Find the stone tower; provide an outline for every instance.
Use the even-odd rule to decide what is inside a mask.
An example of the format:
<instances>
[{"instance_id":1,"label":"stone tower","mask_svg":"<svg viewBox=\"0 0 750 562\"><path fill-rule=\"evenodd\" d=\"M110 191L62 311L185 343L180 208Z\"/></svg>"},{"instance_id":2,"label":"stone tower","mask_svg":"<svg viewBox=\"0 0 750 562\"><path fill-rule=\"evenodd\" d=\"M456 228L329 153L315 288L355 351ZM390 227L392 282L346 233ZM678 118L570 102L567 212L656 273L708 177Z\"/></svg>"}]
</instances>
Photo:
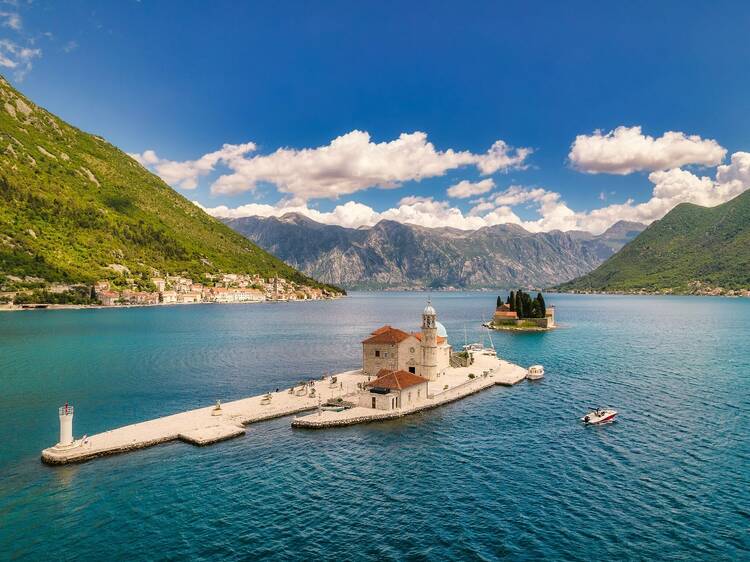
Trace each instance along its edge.
<instances>
[{"instance_id":1,"label":"stone tower","mask_svg":"<svg viewBox=\"0 0 750 562\"><path fill-rule=\"evenodd\" d=\"M423 312L422 319L422 338L421 342L422 356L422 369L421 376L431 380L436 380L438 376L437 359L437 325L436 312L429 300Z\"/></svg>"}]
</instances>

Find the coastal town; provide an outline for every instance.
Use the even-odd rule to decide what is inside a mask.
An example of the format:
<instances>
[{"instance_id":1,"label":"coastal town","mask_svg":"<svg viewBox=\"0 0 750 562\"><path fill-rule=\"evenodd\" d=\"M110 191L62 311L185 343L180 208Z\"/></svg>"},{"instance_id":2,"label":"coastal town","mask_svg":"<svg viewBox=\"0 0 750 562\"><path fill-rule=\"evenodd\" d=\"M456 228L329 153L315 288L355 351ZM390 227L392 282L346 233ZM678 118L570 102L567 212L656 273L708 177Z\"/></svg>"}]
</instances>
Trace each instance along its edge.
<instances>
[{"instance_id":1,"label":"coastal town","mask_svg":"<svg viewBox=\"0 0 750 562\"><path fill-rule=\"evenodd\" d=\"M421 330L412 332L386 325L372 331L362 342L362 365L359 369L302 381L287 389L276 389L260 395L197 409L131 425L98 434L75 439L73 435L73 406L67 403L59 410L60 442L42 451L42 461L49 464L80 462L102 456L122 453L178 439L196 445L206 445L242 435L249 424L294 414L306 414L293 418L291 425L296 428L322 429L399 418L444 405L498 385L512 386L527 378L528 370L498 357L494 349L475 344L465 346L461 352L454 352L444 325L437 321L437 312L429 301L422 314Z\"/></svg>"},{"instance_id":2,"label":"coastal town","mask_svg":"<svg viewBox=\"0 0 750 562\"><path fill-rule=\"evenodd\" d=\"M219 275L205 274L201 282L184 275L172 275L156 276L144 281L126 277L123 281L99 280L91 286L58 283L45 286L44 291L30 289L0 292L0 310L13 310L91 306L104 307L166 305L208 303L255 303L267 301L300 301L333 298L339 295L325 288L302 285L280 277L264 278L257 275L230 274Z\"/></svg>"}]
</instances>

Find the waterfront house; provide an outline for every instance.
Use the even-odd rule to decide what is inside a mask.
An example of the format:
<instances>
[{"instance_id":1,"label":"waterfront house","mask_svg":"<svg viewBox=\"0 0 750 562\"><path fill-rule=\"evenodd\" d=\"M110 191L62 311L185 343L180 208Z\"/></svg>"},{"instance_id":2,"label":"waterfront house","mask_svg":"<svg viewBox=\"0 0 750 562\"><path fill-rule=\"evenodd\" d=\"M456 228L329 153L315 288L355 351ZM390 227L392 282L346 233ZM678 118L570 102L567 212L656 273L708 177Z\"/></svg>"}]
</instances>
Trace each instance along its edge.
<instances>
[{"instance_id":1,"label":"waterfront house","mask_svg":"<svg viewBox=\"0 0 750 562\"><path fill-rule=\"evenodd\" d=\"M117 304L120 297L119 293L113 291L106 290L102 291L97 291L96 295L102 305L107 306L113 306Z\"/></svg>"},{"instance_id":2,"label":"waterfront house","mask_svg":"<svg viewBox=\"0 0 750 562\"><path fill-rule=\"evenodd\" d=\"M178 296L176 291L170 291L161 291L160 296L161 294L161 302L164 304L173 304L178 302Z\"/></svg>"},{"instance_id":3,"label":"waterfront house","mask_svg":"<svg viewBox=\"0 0 750 562\"><path fill-rule=\"evenodd\" d=\"M227 288L215 287L210 290L208 298L211 302L224 303L257 302L265 300L264 292L259 290L250 288Z\"/></svg>"},{"instance_id":4,"label":"waterfront house","mask_svg":"<svg viewBox=\"0 0 750 562\"><path fill-rule=\"evenodd\" d=\"M429 380L416 374L401 370L393 371L384 369L377 373L376 379L366 384L364 391L359 393L359 406L381 410L392 410L415 405L427 398Z\"/></svg>"},{"instance_id":5,"label":"waterfront house","mask_svg":"<svg viewBox=\"0 0 750 562\"><path fill-rule=\"evenodd\" d=\"M195 292L181 292L177 294L177 303L196 303L202 301L202 297L201 293Z\"/></svg>"}]
</instances>

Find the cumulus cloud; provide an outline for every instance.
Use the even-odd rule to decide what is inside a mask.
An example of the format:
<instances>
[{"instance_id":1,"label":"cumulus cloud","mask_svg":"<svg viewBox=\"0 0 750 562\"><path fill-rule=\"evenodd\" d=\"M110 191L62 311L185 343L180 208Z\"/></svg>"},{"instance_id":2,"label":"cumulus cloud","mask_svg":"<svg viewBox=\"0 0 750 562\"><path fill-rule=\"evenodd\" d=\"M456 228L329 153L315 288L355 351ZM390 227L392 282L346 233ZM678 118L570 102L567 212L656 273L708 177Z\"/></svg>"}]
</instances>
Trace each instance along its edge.
<instances>
[{"instance_id":1,"label":"cumulus cloud","mask_svg":"<svg viewBox=\"0 0 750 562\"><path fill-rule=\"evenodd\" d=\"M41 57L42 53L41 49L37 48L24 47L8 39L0 39L0 66L13 70L17 80L21 81L32 68L32 61L37 58Z\"/></svg>"},{"instance_id":2,"label":"cumulus cloud","mask_svg":"<svg viewBox=\"0 0 750 562\"><path fill-rule=\"evenodd\" d=\"M451 149L438 151L423 132L404 133L394 140L374 143L367 132L355 130L331 140L328 145L304 149L280 148L271 154L234 157L230 159L219 159L232 171L219 177L211 186L212 192L218 194L235 194L254 190L259 182L267 182L276 186L277 190L299 201L324 198L333 199L372 187L387 189L399 187L403 182L441 176L450 170L473 165L484 175L523 167L532 149L524 148L514 149L502 140L496 141L486 153L481 154ZM182 172L211 155L207 155L195 161L171 162L171 166L153 164L153 170L171 184L175 178L174 172L167 177L161 171L172 172L177 168ZM188 184L194 187L193 179L203 174L192 174ZM186 183L178 180L178 184L185 189Z\"/></svg>"},{"instance_id":3,"label":"cumulus cloud","mask_svg":"<svg viewBox=\"0 0 750 562\"><path fill-rule=\"evenodd\" d=\"M250 204L234 208L223 206L204 209L210 214L221 217L264 216L280 216L289 212L298 212L319 222L350 227L370 226L384 219L430 227L449 227L468 230L505 223L517 224L533 232L556 230L583 230L598 234L620 220L636 221L648 224L660 218L679 203L689 202L704 206L714 206L730 200L750 188L750 152L737 152L731 156L730 164L718 167L715 179L678 168L651 172L648 177L653 186L651 197L641 204L630 200L623 203L607 205L590 211L575 211L568 206L559 193L539 187L527 187L515 185L472 201L473 206L467 213L445 201L438 201L428 197L404 197L395 207L379 212L366 205L351 201L325 212L310 208L304 203L283 201L275 205ZM523 221L513 209L519 206L531 207L538 218Z\"/></svg>"},{"instance_id":4,"label":"cumulus cloud","mask_svg":"<svg viewBox=\"0 0 750 562\"><path fill-rule=\"evenodd\" d=\"M653 171L671 169L691 164L706 166L716 166L722 162L727 151L713 139L703 139L697 135L686 135L681 132L668 131L658 138L642 134L641 126L629 127L621 126L607 133L597 130L591 135L578 135L572 145L568 157L573 167L581 171L592 174L603 173L623 175L638 171Z\"/></svg>"},{"instance_id":5,"label":"cumulus cloud","mask_svg":"<svg viewBox=\"0 0 750 562\"><path fill-rule=\"evenodd\" d=\"M451 186L447 190L447 195L452 198L467 198L483 194L489 192L496 186L492 179L488 178L477 182L472 182L465 180Z\"/></svg>"},{"instance_id":6,"label":"cumulus cloud","mask_svg":"<svg viewBox=\"0 0 750 562\"><path fill-rule=\"evenodd\" d=\"M278 217L291 212L298 213L325 224L333 224L351 228L371 226L382 220L388 220L428 227L449 227L467 230L474 230L490 224L521 223L520 219L508 208L495 209L481 217L466 215L459 209L450 206L448 202L435 200L428 197L404 197L395 207L379 212L364 204L352 201L339 205L327 212L320 211L303 204L291 204L283 201L276 205L250 204L234 208L223 206L208 208L194 202L205 211L216 217L236 218L249 216Z\"/></svg>"},{"instance_id":7,"label":"cumulus cloud","mask_svg":"<svg viewBox=\"0 0 750 562\"><path fill-rule=\"evenodd\" d=\"M145 167L153 171L173 187L189 190L194 189L198 186L199 178L212 172L220 162L230 166L236 161L241 159L248 153L253 151L257 148L253 142L236 145L230 144L224 144L221 149L204 155L198 159L179 162L161 158L152 150L147 150L142 153L129 153L129 155Z\"/></svg>"}]
</instances>

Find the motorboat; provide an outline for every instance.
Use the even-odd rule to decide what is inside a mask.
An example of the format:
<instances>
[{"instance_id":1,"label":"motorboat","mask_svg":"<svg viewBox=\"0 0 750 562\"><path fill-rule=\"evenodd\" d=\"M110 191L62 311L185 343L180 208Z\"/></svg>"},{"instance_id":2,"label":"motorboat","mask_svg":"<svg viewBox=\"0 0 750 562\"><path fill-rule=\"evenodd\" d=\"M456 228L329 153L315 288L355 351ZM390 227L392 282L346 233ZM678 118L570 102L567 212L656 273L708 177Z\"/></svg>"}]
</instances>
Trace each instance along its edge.
<instances>
[{"instance_id":1,"label":"motorboat","mask_svg":"<svg viewBox=\"0 0 750 562\"><path fill-rule=\"evenodd\" d=\"M540 379L544 377L544 369L542 365L533 365L528 368L526 377L530 380L536 380Z\"/></svg>"},{"instance_id":2,"label":"motorboat","mask_svg":"<svg viewBox=\"0 0 750 562\"><path fill-rule=\"evenodd\" d=\"M616 410L608 408L597 408L580 418L587 425L598 425L613 422L618 413Z\"/></svg>"}]
</instances>

